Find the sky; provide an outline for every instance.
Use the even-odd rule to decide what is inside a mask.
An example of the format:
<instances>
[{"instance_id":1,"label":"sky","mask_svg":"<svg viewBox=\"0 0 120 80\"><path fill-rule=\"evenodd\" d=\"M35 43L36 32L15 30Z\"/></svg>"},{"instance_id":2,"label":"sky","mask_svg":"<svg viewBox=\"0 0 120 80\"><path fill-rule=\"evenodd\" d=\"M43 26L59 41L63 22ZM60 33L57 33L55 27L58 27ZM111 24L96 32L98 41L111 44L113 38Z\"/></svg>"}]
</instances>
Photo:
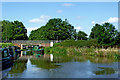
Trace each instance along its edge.
<instances>
[{"instance_id":1,"label":"sky","mask_svg":"<svg viewBox=\"0 0 120 80\"><path fill-rule=\"evenodd\" d=\"M27 29L27 35L29 36L31 30L34 30L43 26L47 23L49 19L56 18L61 18L63 20L67 19L71 25L73 25L75 29L83 31L89 35L91 31L91 30L95 24L95 23L102 24L106 22L112 23L116 28L117 30L118 28L118 3L116 2L3 2L2 5L2 20L6 20L13 21L17 20L23 22L24 25Z\"/></svg>"}]
</instances>

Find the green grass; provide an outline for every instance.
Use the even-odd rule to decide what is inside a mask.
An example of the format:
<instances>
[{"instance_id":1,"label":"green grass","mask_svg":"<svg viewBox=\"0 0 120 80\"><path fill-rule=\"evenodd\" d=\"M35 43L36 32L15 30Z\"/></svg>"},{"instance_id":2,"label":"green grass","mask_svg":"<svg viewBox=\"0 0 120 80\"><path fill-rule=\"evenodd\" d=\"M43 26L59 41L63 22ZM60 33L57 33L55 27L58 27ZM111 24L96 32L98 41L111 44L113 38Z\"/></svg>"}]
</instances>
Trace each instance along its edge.
<instances>
[{"instance_id":1,"label":"green grass","mask_svg":"<svg viewBox=\"0 0 120 80\"><path fill-rule=\"evenodd\" d=\"M27 50L26 55L33 55L32 51L28 51Z\"/></svg>"},{"instance_id":2,"label":"green grass","mask_svg":"<svg viewBox=\"0 0 120 80\"><path fill-rule=\"evenodd\" d=\"M58 46L67 47L101 47L97 42L97 40L77 40L79 41L71 40L66 40L60 43L56 43L55 42L54 47Z\"/></svg>"},{"instance_id":3,"label":"green grass","mask_svg":"<svg viewBox=\"0 0 120 80\"><path fill-rule=\"evenodd\" d=\"M11 46L14 46L14 44L12 43L0 43L0 47L1 45L2 47L3 48Z\"/></svg>"},{"instance_id":4,"label":"green grass","mask_svg":"<svg viewBox=\"0 0 120 80\"><path fill-rule=\"evenodd\" d=\"M67 54L66 49L67 48L54 47L48 47L44 49L46 54L50 54L59 55L66 55Z\"/></svg>"},{"instance_id":5,"label":"green grass","mask_svg":"<svg viewBox=\"0 0 120 80\"><path fill-rule=\"evenodd\" d=\"M88 40L90 41L82 40L75 41L73 40L66 40L60 43L55 43L53 47L49 47L45 48L45 53L47 54L62 55L78 55L76 56L81 55L92 56L107 57L113 57L117 59L119 59L120 57L120 55L118 53L118 48L110 48L106 49L98 48L96 48L101 46L95 41L97 40Z\"/></svg>"}]
</instances>

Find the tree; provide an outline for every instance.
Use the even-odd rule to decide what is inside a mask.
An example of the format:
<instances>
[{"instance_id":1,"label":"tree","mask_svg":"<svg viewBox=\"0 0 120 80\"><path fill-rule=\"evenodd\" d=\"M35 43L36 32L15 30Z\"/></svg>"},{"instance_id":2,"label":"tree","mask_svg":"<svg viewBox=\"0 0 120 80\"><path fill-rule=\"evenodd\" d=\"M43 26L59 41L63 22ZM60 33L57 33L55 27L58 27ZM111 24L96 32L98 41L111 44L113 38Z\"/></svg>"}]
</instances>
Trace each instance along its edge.
<instances>
[{"instance_id":1,"label":"tree","mask_svg":"<svg viewBox=\"0 0 120 80\"><path fill-rule=\"evenodd\" d=\"M15 26L12 27L14 27L14 31L13 35L14 33L13 39L16 40L24 40L28 39L27 34L27 29L25 29L25 27L22 22L16 21L15 20L13 24L13 22L11 23Z\"/></svg>"},{"instance_id":2,"label":"tree","mask_svg":"<svg viewBox=\"0 0 120 80\"><path fill-rule=\"evenodd\" d=\"M98 38L98 35L104 32L103 29L104 29L101 25L97 24L94 24L96 25L92 27L94 28L91 29L90 37L89 35L90 39L94 39Z\"/></svg>"},{"instance_id":3,"label":"tree","mask_svg":"<svg viewBox=\"0 0 120 80\"><path fill-rule=\"evenodd\" d=\"M85 32L81 31L79 31L77 35L79 41L80 40L87 40L87 36L88 36Z\"/></svg>"},{"instance_id":4,"label":"tree","mask_svg":"<svg viewBox=\"0 0 120 80\"><path fill-rule=\"evenodd\" d=\"M98 24L94 24L96 25L92 28L90 35L90 39L97 39L98 40L98 44L99 43L102 45L106 46L110 46L115 44L115 38L117 33L117 29L116 31L115 26L109 23L105 23L101 25Z\"/></svg>"},{"instance_id":5,"label":"tree","mask_svg":"<svg viewBox=\"0 0 120 80\"><path fill-rule=\"evenodd\" d=\"M44 26L41 27L36 30L32 30L30 36L29 35L29 40L47 40L47 36L48 32L46 31L46 27Z\"/></svg>"},{"instance_id":6,"label":"tree","mask_svg":"<svg viewBox=\"0 0 120 80\"><path fill-rule=\"evenodd\" d=\"M2 40L8 40L13 39L13 34L14 30L13 26L10 21L4 20L2 22L1 20L2 26Z\"/></svg>"},{"instance_id":7,"label":"tree","mask_svg":"<svg viewBox=\"0 0 120 80\"><path fill-rule=\"evenodd\" d=\"M50 19L47 23L46 25L41 27L36 30L31 31L31 33L29 37L30 40L59 40L72 39L75 37L73 36L75 32L74 26L73 26L70 24L69 23L66 18L65 21L63 21L59 18L53 18L55 19ZM37 37L36 35L37 33Z\"/></svg>"},{"instance_id":8,"label":"tree","mask_svg":"<svg viewBox=\"0 0 120 80\"><path fill-rule=\"evenodd\" d=\"M116 45L120 46L120 32L118 31L115 39L116 43Z\"/></svg>"},{"instance_id":9,"label":"tree","mask_svg":"<svg viewBox=\"0 0 120 80\"><path fill-rule=\"evenodd\" d=\"M17 21L11 22L6 20L2 20L4 21L1 21L2 25L1 28L2 26L2 40L24 40L28 39L27 34L27 29L25 29L24 24L23 26L22 22Z\"/></svg>"}]
</instances>

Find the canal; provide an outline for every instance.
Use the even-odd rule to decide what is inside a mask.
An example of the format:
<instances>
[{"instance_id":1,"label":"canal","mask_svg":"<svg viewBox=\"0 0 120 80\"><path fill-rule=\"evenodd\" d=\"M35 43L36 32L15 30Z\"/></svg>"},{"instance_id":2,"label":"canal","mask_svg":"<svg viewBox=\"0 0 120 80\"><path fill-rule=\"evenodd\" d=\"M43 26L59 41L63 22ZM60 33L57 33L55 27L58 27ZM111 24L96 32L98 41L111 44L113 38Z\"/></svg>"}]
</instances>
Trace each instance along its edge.
<instances>
[{"instance_id":1,"label":"canal","mask_svg":"<svg viewBox=\"0 0 120 80\"><path fill-rule=\"evenodd\" d=\"M15 62L14 65L8 73L6 77L7 78L118 78L119 70L118 66L119 62L118 61L111 58L100 57L84 56L54 56L53 54L53 60L50 59L49 55L46 55L39 58L38 58L31 56L27 57L27 61L25 60L24 62L24 60L20 62Z\"/></svg>"}]
</instances>

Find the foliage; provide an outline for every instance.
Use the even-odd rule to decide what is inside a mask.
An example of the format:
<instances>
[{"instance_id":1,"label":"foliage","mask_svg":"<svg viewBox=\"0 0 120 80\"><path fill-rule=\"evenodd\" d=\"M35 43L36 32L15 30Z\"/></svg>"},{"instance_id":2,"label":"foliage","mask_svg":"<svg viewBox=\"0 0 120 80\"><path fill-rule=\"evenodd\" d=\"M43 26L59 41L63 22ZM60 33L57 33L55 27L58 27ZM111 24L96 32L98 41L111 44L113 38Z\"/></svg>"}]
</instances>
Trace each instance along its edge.
<instances>
[{"instance_id":1,"label":"foliage","mask_svg":"<svg viewBox=\"0 0 120 80\"><path fill-rule=\"evenodd\" d=\"M87 40L87 36L88 36L85 32L81 31L79 31L77 35L79 41L80 40Z\"/></svg>"},{"instance_id":2,"label":"foliage","mask_svg":"<svg viewBox=\"0 0 120 80\"><path fill-rule=\"evenodd\" d=\"M101 49L97 48L93 48L81 47L76 48L78 47L65 47L67 48L63 47L49 47L45 48L45 54L52 54L58 56L67 56L65 55L73 56L71 55L76 56L83 56L81 55L89 56L93 56L104 57L108 57L109 58L110 57L115 59L119 59L120 58L120 54L119 56L117 49L111 49L113 48L105 49L106 50L99 48Z\"/></svg>"},{"instance_id":3,"label":"foliage","mask_svg":"<svg viewBox=\"0 0 120 80\"><path fill-rule=\"evenodd\" d=\"M54 69L60 66L61 65L51 63L50 61L43 59L38 58L36 59L31 58L31 60L30 58L31 64L35 65L40 68L45 69L49 69L47 70L51 69Z\"/></svg>"},{"instance_id":4,"label":"foliage","mask_svg":"<svg viewBox=\"0 0 120 80\"><path fill-rule=\"evenodd\" d=\"M108 75L116 73L114 72L116 71L112 68L104 67L97 67L102 70L97 71L94 71L94 74L99 75Z\"/></svg>"},{"instance_id":5,"label":"foliage","mask_svg":"<svg viewBox=\"0 0 120 80\"><path fill-rule=\"evenodd\" d=\"M48 54L61 55L66 55L66 53L67 53L65 48L55 47L49 47L45 48L45 53Z\"/></svg>"},{"instance_id":6,"label":"foliage","mask_svg":"<svg viewBox=\"0 0 120 80\"><path fill-rule=\"evenodd\" d=\"M113 57L117 59L118 59L120 55L118 53L118 48L111 48L103 49L105 48L101 49L103 48L97 48L102 46L98 44L97 41L98 40L86 40L88 41L84 40L80 40L76 41L72 40L66 40L60 43L55 43L53 47L49 47L45 48L45 53L47 54L62 55L82 55L93 56L108 57Z\"/></svg>"},{"instance_id":7,"label":"foliage","mask_svg":"<svg viewBox=\"0 0 120 80\"><path fill-rule=\"evenodd\" d=\"M70 40L66 40L60 43L57 43L57 47L58 46L67 47L91 47L92 46L97 47L101 46L97 43L97 40L93 39L95 40L76 40L78 41ZM55 46L56 44L56 43L54 44Z\"/></svg>"},{"instance_id":8,"label":"foliage","mask_svg":"<svg viewBox=\"0 0 120 80\"><path fill-rule=\"evenodd\" d=\"M1 26L0 27L2 27L2 40L5 40L12 39L14 30L13 26L14 25L10 23L12 22L7 21L3 20L5 21L1 21L0 23L3 25Z\"/></svg>"},{"instance_id":9,"label":"foliage","mask_svg":"<svg viewBox=\"0 0 120 80\"><path fill-rule=\"evenodd\" d=\"M2 27L2 40L24 40L28 39L27 34L27 29L25 29L25 27L22 22L16 21L12 22L5 20L1 21L0 23L3 25L1 26L0 27Z\"/></svg>"},{"instance_id":10,"label":"foliage","mask_svg":"<svg viewBox=\"0 0 120 80\"><path fill-rule=\"evenodd\" d=\"M32 51L28 51L27 50L26 55L33 55Z\"/></svg>"},{"instance_id":11,"label":"foliage","mask_svg":"<svg viewBox=\"0 0 120 80\"><path fill-rule=\"evenodd\" d=\"M27 62L28 61L24 59L22 60L17 60L15 61L13 66L12 67L12 68L9 72L10 74L21 73L27 68L26 64Z\"/></svg>"},{"instance_id":12,"label":"foliage","mask_svg":"<svg viewBox=\"0 0 120 80\"><path fill-rule=\"evenodd\" d=\"M116 45L118 45L120 48L120 32L117 32L116 39L115 37Z\"/></svg>"},{"instance_id":13,"label":"foliage","mask_svg":"<svg viewBox=\"0 0 120 80\"><path fill-rule=\"evenodd\" d=\"M93 26L93 27L90 34L90 39L97 39L99 44L103 45L104 46L110 46L115 45L116 41L115 40L117 32L117 29L116 31L115 26L109 23L105 23L101 25L99 24L95 24L95 26Z\"/></svg>"},{"instance_id":14,"label":"foliage","mask_svg":"<svg viewBox=\"0 0 120 80\"><path fill-rule=\"evenodd\" d=\"M67 54L70 55L82 55L95 56L95 49L93 48L80 48L72 47L68 47L67 50Z\"/></svg>"},{"instance_id":15,"label":"foliage","mask_svg":"<svg viewBox=\"0 0 120 80\"><path fill-rule=\"evenodd\" d=\"M54 43L53 47L56 47L60 45L62 43Z\"/></svg>"},{"instance_id":16,"label":"foliage","mask_svg":"<svg viewBox=\"0 0 120 80\"><path fill-rule=\"evenodd\" d=\"M75 27L70 24L69 23L66 18L65 21L63 21L59 18L53 18L55 19L50 19L47 23L46 25L41 27L36 30L32 30L30 35L29 38L31 40L59 40L72 39L75 37L73 36L76 32L74 28Z\"/></svg>"},{"instance_id":17,"label":"foliage","mask_svg":"<svg viewBox=\"0 0 120 80\"><path fill-rule=\"evenodd\" d=\"M0 47L1 45L2 47L3 48L11 46L14 46L14 44L12 43L0 43Z\"/></svg>"}]
</instances>

